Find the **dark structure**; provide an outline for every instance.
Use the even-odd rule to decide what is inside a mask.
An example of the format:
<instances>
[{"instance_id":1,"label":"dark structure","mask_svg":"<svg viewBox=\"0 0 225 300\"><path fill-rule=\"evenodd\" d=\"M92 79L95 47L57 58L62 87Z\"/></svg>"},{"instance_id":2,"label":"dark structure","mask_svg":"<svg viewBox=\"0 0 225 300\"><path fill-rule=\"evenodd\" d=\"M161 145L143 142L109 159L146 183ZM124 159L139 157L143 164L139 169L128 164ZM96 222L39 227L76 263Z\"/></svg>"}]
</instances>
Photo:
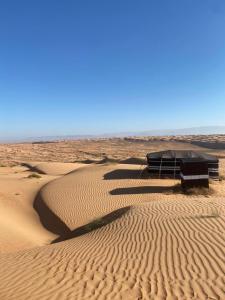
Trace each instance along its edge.
<instances>
[{"instance_id":1,"label":"dark structure","mask_svg":"<svg viewBox=\"0 0 225 300\"><path fill-rule=\"evenodd\" d=\"M148 170L151 176L158 178L181 178L181 163L185 173L189 162L189 167L191 171L186 171L189 173L191 173L187 175L202 175L195 173L195 170L203 168L197 162L201 163L201 164L205 163L207 167L207 174L209 178L217 180L219 177L219 160L215 157L204 153L192 151L175 150L171 150L167 151L157 152L147 154L147 158ZM204 170L203 175L206 175Z\"/></svg>"},{"instance_id":2,"label":"dark structure","mask_svg":"<svg viewBox=\"0 0 225 300\"><path fill-rule=\"evenodd\" d=\"M190 188L198 187L202 187L209 188L209 181L208 166L208 162L203 159L195 158L191 158L185 159L186 158L182 159L180 165L180 169L181 185L184 190L186 190Z\"/></svg>"}]
</instances>

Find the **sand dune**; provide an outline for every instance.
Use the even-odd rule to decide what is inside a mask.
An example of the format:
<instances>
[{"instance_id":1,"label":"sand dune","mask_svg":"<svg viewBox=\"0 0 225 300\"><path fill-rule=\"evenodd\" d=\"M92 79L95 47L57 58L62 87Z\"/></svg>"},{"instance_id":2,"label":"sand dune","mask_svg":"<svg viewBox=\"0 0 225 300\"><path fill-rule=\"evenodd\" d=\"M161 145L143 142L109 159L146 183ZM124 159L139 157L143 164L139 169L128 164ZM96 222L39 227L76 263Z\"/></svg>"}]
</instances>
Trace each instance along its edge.
<instances>
[{"instance_id":1,"label":"sand dune","mask_svg":"<svg viewBox=\"0 0 225 300\"><path fill-rule=\"evenodd\" d=\"M64 242L11 255L2 256L0 273L1 283L0 295L2 299L32 299L49 299L223 299L224 293L224 236L220 229L225 225L223 200L216 200L214 204L220 212L220 218L210 218L211 206L209 199L201 199L187 202L170 200L166 202L162 201L157 201L136 206L119 219L102 228L85 235Z\"/></svg>"},{"instance_id":2,"label":"sand dune","mask_svg":"<svg viewBox=\"0 0 225 300\"><path fill-rule=\"evenodd\" d=\"M69 140L49 142L10 144L0 144L0 159L2 163L7 164L11 161L11 163L28 161L32 160L38 162L65 162L72 163L77 161L84 162L92 162L104 160L105 156L112 160L120 161L129 159L131 157L145 159L146 153L151 152L173 149L178 150L188 150L202 151L225 157L225 135L203 135L193 135L191 136L160 136L156 137L150 136L119 138L90 139L82 140Z\"/></svg>"},{"instance_id":3,"label":"sand dune","mask_svg":"<svg viewBox=\"0 0 225 300\"><path fill-rule=\"evenodd\" d=\"M211 197L187 196L169 193L170 187L177 181L169 180L148 180L140 177L141 166L116 164L112 165L97 165L85 166L77 165L77 170L62 177L45 175L39 180L21 177L24 172L1 174L0 185L14 175L14 191L27 185L27 191L22 191L26 194L23 215L16 210L15 216L9 222L10 205L14 210L16 200L8 199L8 211L4 210L6 218L1 220L1 232L9 232L11 240L10 248L12 253L3 253L0 258L0 299L6 300L17 299L79 299L181 299L224 299L225 242L223 229L225 224L224 184L219 182L212 185L219 191ZM81 230L78 235L77 228L97 219L101 221L103 216L123 207L131 206L130 210L121 213L118 218L103 227L90 232ZM34 187L34 182L39 188L43 186L34 201L35 211L32 207L32 198L38 189ZM54 171L54 165L45 165L53 173L57 173L58 165ZM1 203L5 201L11 191L5 190ZM57 235L60 242L45 246L46 242L57 241ZM3 235L0 235L2 241L9 244ZM14 243L15 250L22 249L26 250L12 252ZM16 186L16 180L25 184Z\"/></svg>"},{"instance_id":4,"label":"sand dune","mask_svg":"<svg viewBox=\"0 0 225 300\"><path fill-rule=\"evenodd\" d=\"M30 170L41 174L56 175L63 175L67 174L80 167L84 165L83 164L75 163L70 163L50 162L27 162L29 163L24 163Z\"/></svg>"},{"instance_id":5,"label":"sand dune","mask_svg":"<svg viewBox=\"0 0 225 300\"><path fill-rule=\"evenodd\" d=\"M163 191L162 183L166 187L173 185L176 181L166 180L162 182L155 180L151 180L152 186L148 190L148 194L143 192L142 188L138 193L139 188L148 186L148 181L141 178L142 167L134 165L126 165L118 164L116 165L97 165L80 168L68 175L51 182L43 188L39 194L40 200L43 199L50 210L71 229L81 226L89 222L95 218L106 214L116 209L129 205L155 200L162 195L158 194L151 196L151 193L155 193L158 184L159 191ZM133 192L122 193L118 195L113 195L114 187L124 189L133 188L137 193ZM42 219L46 219L44 215Z\"/></svg>"},{"instance_id":6,"label":"sand dune","mask_svg":"<svg viewBox=\"0 0 225 300\"><path fill-rule=\"evenodd\" d=\"M42 245L47 244L55 237L53 234L41 226L38 215L33 208L33 201L36 194L41 187L51 180L57 178L53 176L45 176L39 179L29 179L28 175L32 174L23 167L15 167L13 168L1 168L0 173L0 248L0 252L11 252Z\"/></svg>"},{"instance_id":7,"label":"sand dune","mask_svg":"<svg viewBox=\"0 0 225 300\"><path fill-rule=\"evenodd\" d=\"M2 167L0 170L0 233L0 253L12 252L44 245L50 243L52 239L56 238L55 234L45 229L40 222L39 216L33 208L34 199L42 186L58 177L56 175L72 172L71 171L82 166L78 164L48 163L24 163L23 166L7 167ZM34 171L41 173L41 177L31 179L27 177Z\"/></svg>"}]
</instances>

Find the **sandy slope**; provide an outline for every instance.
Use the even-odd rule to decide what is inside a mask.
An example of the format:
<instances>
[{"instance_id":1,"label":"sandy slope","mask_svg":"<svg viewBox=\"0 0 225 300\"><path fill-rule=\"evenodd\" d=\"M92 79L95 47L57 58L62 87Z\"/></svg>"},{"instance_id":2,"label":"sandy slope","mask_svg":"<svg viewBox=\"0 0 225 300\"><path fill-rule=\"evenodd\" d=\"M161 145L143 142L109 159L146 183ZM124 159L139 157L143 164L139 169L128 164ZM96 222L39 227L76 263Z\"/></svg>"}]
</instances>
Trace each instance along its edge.
<instances>
[{"instance_id":1,"label":"sandy slope","mask_svg":"<svg viewBox=\"0 0 225 300\"><path fill-rule=\"evenodd\" d=\"M124 206L158 200L165 200L177 198L189 200L191 198L181 194L177 195L171 194L170 188L180 180L166 180L150 179L140 176L144 166L122 164L108 165L95 165L82 167L67 175L51 182L42 189L40 193L40 197L57 216L71 229L85 224L98 217L106 214L114 210ZM224 184L214 183L213 185L219 196L225 195Z\"/></svg>"},{"instance_id":2,"label":"sandy slope","mask_svg":"<svg viewBox=\"0 0 225 300\"><path fill-rule=\"evenodd\" d=\"M83 164L73 163L69 163L51 162L29 162L25 164L27 165L27 167L34 170L35 171L42 174L55 175L63 175L67 174L80 167L84 165Z\"/></svg>"},{"instance_id":3,"label":"sandy slope","mask_svg":"<svg viewBox=\"0 0 225 300\"><path fill-rule=\"evenodd\" d=\"M0 260L0 299L6 300L17 299L72 299L132 299L224 299L225 242L224 229L225 221L224 190L219 182L213 186L220 191L212 197L189 197L181 195L168 194L168 187L176 182L172 180L145 180L140 178L140 170L138 166L116 165L103 165L86 166L67 175L50 182L42 188L34 203L36 209L44 226L52 232L60 234L62 239L67 230L72 230L114 210L123 206L132 205L131 210L115 221L101 228L76 238L47 246L1 255ZM47 233L53 237L53 233Z\"/></svg>"},{"instance_id":4,"label":"sandy slope","mask_svg":"<svg viewBox=\"0 0 225 300\"><path fill-rule=\"evenodd\" d=\"M27 176L31 173L25 169L27 168L18 167L13 168L1 168L0 171L0 242L0 252L8 252L17 251L21 249L31 248L39 245L48 244L51 239L54 238L54 235L41 226L38 215L33 208L33 201L36 194L41 187L56 177L48 176L43 177L40 179L28 179Z\"/></svg>"},{"instance_id":5,"label":"sandy slope","mask_svg":"<svg viewBox=\"0 0 225 300\"><path fill-rule=\"evenodd\" d=\"M200 199L187 202L173 200L152 202L135 207L120 219L98 230L71 240L53 245L11 255L2 256L0 263L2 267L0 271L1 299L123 299L223 299L224 277L224 233L220 232L224 225L224 207L223 200L215 200L215 204L220 212L220 218L210 218L211 206L209 199Z\"/></svg>"},{"instance_id":6,"label":"sandy slope","mask_svg":"<svg viewBox=\"0 0 225 300\"><path fill-rule=\"evenodd\" d=\"M48 182L57 178L56 176L48 175L41 175L41 178L36 178L30 179L26 177L32 173L27 167L16 166L12 168L8 167L1 167L0 170L0 244L0 253L11 252L43 245L48 244L53 239L57 237L54 234L46 230L41 224L38 215L33 208L33 202L38 191ZM42 163L41 166L49 174L68 173L72 170L79 167L79 164Z\"/></svg>"},{"instance_id":7,"label":"sandy slope","mask_svg":"<svg viewBox=\"0 0 225 300\"><path fill-rule=\"evenodd\" d=\"M95 165L81 168L61 178L50 183L41 190L40 196L51 210L71 229L86 224L95 218L106 214L120 207L153 200L162 199L162 192L166 192L168 187L179 181L173 180L166 180L162 181L156 180L151 180L151 187L149 181L141 178L141 172L144 168L136 165L116 164L114 165ZM46 218L44 213L43 218Z\"/></svg>"}]
</instances>

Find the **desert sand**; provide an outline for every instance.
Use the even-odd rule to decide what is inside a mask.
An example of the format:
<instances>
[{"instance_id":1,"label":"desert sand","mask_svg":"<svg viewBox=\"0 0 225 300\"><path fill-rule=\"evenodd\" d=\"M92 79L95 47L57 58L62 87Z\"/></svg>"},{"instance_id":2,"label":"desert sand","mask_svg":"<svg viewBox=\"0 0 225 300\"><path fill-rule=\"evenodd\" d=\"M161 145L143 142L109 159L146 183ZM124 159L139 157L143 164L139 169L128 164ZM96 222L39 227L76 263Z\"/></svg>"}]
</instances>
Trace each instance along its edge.
<instances>
[{"instance_id":1,"label":"desert sand","mask_svg":"<svg viewBox=\"0 0 225 300\"><path fill-rule=\"evenodd\" d=\"M34 154L29 162L19 157L9 158L4 163L8 166L0 168L0 299L4 300L77 299L136 299L180 299L184 300L197 299L224 299L225 245L225 203L225 181L211 182L213 193L206 195L187 195L172 192L173 187L179 181L171 179L162 180L150 179L143 173L144 165L130 163L138 161L121 155L120 160L126 159L127 164L104 160L99 163L73 163L41 161ZM220 173L225 175L225 160L220 160ZM39 176L28 176L35 173ZM136 157L144 158L136 153Z\"/></svg>"},{"instance_id":2,"label":"desert sand","mask_svg":"<svg viewBox=\"0 0 225 300\"><path fill-rule=\"evenodd\" d=\"M222 158L225 158L225 135L205 135L203 136L182 136L136 137L99 139L63 140L48 142L43 142L6 144L0 144L0 155L1 163L6 164L10 162L12 165L18 162L30 161L39 162L66 162L68 163L98 161L103 159L107 156L108 158L120 161L132 157L145 158L146 153L150 152L174 149L202 151L206 151L209 153L214 154Z\"/></svg>"}]
</instances>

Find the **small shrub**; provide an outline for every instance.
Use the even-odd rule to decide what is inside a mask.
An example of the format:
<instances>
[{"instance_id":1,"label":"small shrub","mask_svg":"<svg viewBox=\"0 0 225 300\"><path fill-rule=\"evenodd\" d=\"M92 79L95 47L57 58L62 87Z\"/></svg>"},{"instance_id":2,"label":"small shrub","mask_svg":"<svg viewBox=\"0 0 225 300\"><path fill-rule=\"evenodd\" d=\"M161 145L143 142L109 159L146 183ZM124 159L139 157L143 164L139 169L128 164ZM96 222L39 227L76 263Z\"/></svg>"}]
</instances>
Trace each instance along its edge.
<instances>
[{"instance_id":1,"label":"small shrub","mask_svg":"<svg viewBox=\"0 0 225 300\"><path fill-rule=\"evenodd\" d=\"M217 208L214 208L211 213L211 217L216 218L218 218L220 216L219 212Z\"/></svg>"},{"instance_id":2,"label":"small shrub","mask_svg":"<svg viewBox=\"0 0 225 300\"><path fill-rule=\"evenodd\" d=\"M192 188L186 189L184 192L184 194L188 195L201 196L199 195L207 196L211 195L215 192L214 191L212 188L198 187L194 187Z\"/></svg>"},{"instance_id":3,"label":"small shrub","mask_svg":"<svg viewBox=\"0 0 225 300\"><path fill-rule=\"evenodd\" d=\"M6 167L6 165L2 163L0 163L0 167Z\"/></svg>"},{"instance_id":4,"label":"small shrub","mask_svg":"<svg viewBox=\"0 0 225 300\"><path fill-rule=\"evenodd\" d=\"M27 178L41 178L41 176L40 175L36 173L34 173L30 174Z\"/></svg>"},{"instance_id":5,"label":"small shrub","mask_svg":"<svg viewBox=\"0 0 225 300\"><path fill-rule=\"evenodd\" d=\"M219 181L224 181L225 179L225 175L220 175L219 177Z\"/></svg>"},{"instance_id":6,"label":"small shrub","mask_svg":"<svg viewBox=\"0 0 225 300\"><path fill-rule=\"evenodd\" d=\"M200 187L196 187L185 189L186 190L182 189L182 188L181 184L178 183L172 187L172 193L177 194L183 194L192 196L201 196L201 195L205 196L209 196L215 193L215 191L210 187L211 188Z\"/></svg>"},{"instance_id":7,"label":"small shrub","mask_svg":"<svg viewBox=\"0 0 225 300\"><path fill-rule=\"evenodd\" d=\"M218 210L215 206L214 208L212 208L211 212L207 214L203 214L195 216L196 219L203 219L216 218L220 217L220 215Z\"/></svg>"},{"instance_id":8,"label":"small shrub","mask_svg":"<svg viewBox=\"0 0 225 300\"><path fill-rule=\"evenodd\" d=\"M86 226L85 224L85 228L87 231L91 231L100 227L105 226L103 225L107 224L105 220L101 218L94 220L88 224Z\"/></svg>"},{"instance_id":9,"label":"small shrub","mask_svg":"<svg viewBox=\"0 0 225 300\"><path fill-rule=\"evenodd\" d=\"M104 158L97 162L97 164L117 164L118 162L119 161L115 159L107 156L104 157Z\"/></svg>"}]
</instances>

